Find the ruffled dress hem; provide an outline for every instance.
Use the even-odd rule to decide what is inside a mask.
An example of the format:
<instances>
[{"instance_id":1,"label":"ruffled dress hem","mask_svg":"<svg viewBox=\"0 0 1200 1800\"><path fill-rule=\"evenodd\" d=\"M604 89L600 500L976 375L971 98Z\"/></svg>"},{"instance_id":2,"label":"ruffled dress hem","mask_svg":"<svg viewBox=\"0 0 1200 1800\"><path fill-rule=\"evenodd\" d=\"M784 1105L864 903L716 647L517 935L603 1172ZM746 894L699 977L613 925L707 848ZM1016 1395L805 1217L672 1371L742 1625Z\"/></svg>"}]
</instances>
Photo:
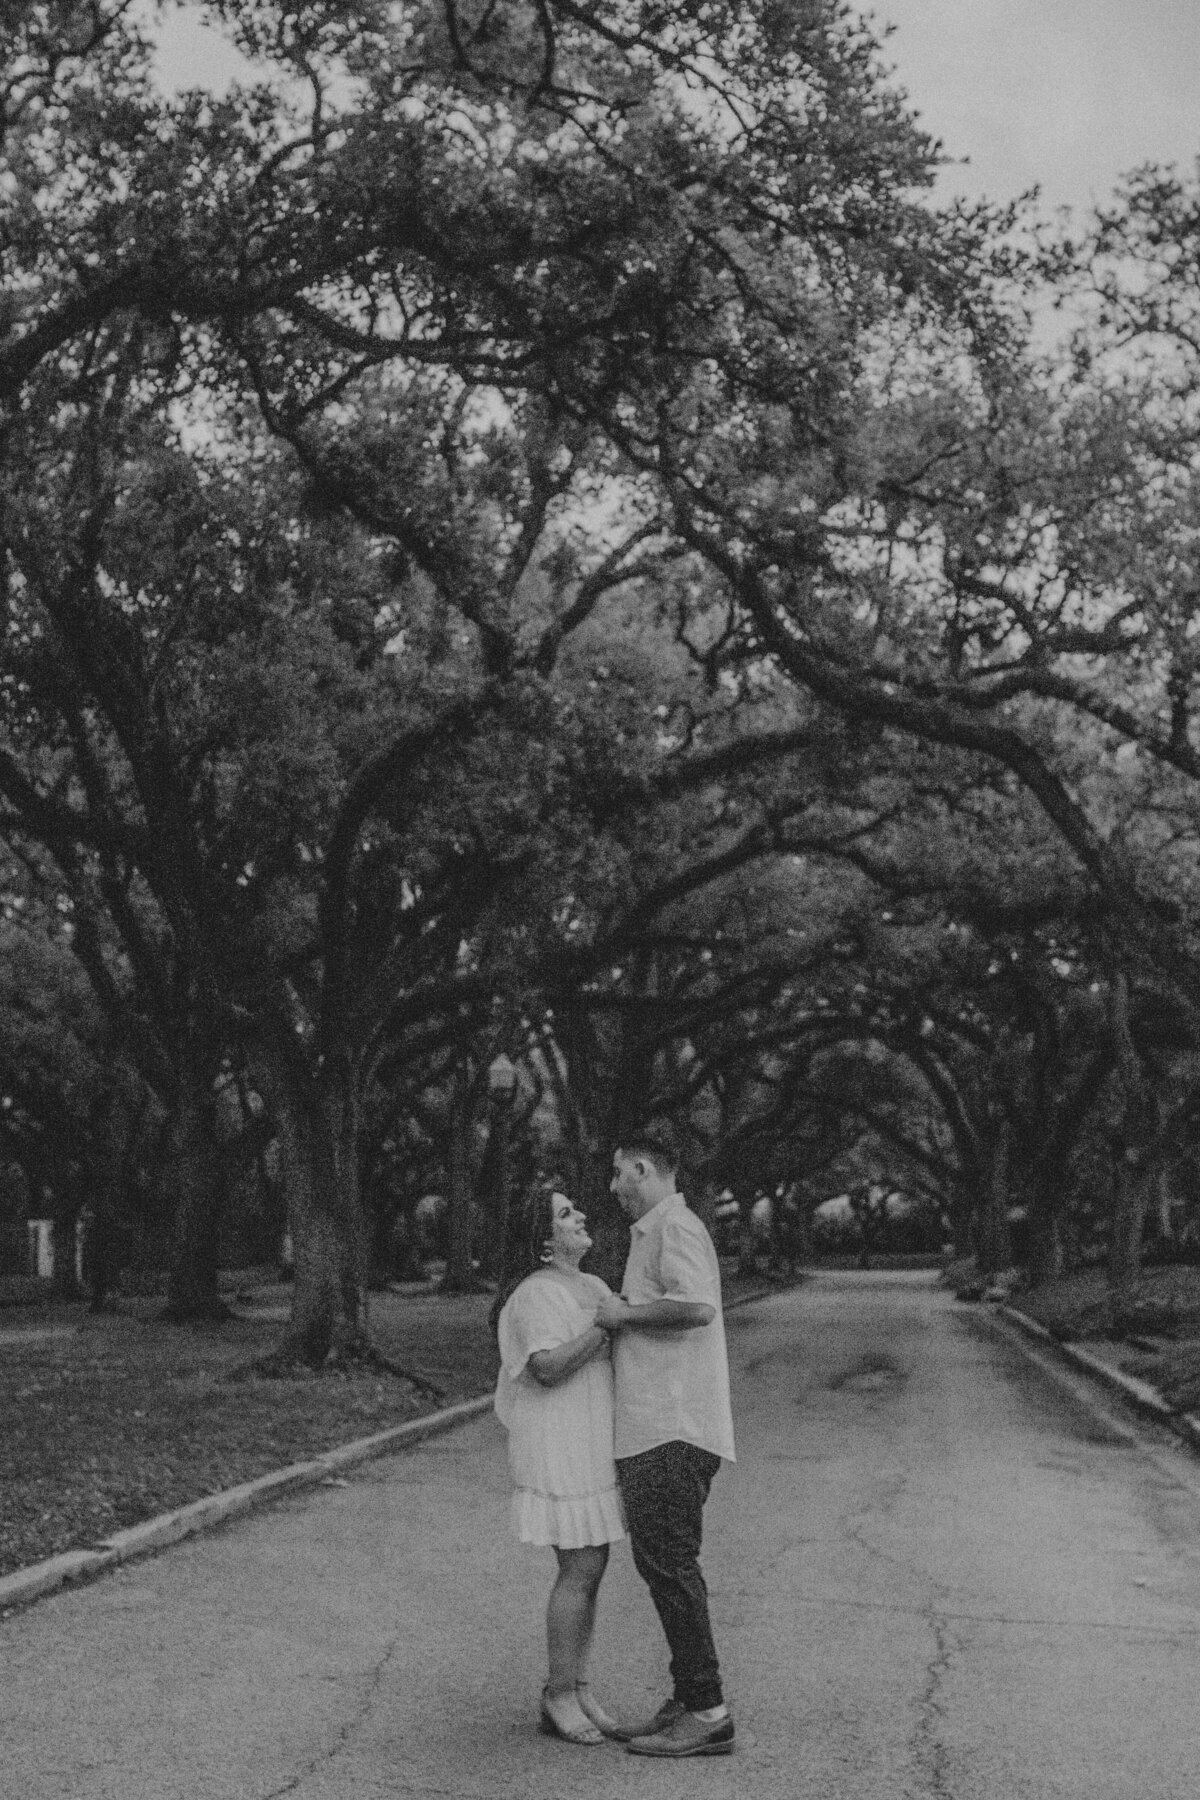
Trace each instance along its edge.
<instances>
[{"instance_id":1,"label":"ruffled dress hem","mask_svg":"<svg viewBox=\"0 0 1200 1800\"><path fill-rule=\"evenodd\" d=\"M626 1536L619 1490L615 1487L585 1496L555 1496L517 1487L512 1497L512 1521L517 1538L522 1542L566 1548L577 1548L620 1541Z\"/></svg>"}]
</instances>

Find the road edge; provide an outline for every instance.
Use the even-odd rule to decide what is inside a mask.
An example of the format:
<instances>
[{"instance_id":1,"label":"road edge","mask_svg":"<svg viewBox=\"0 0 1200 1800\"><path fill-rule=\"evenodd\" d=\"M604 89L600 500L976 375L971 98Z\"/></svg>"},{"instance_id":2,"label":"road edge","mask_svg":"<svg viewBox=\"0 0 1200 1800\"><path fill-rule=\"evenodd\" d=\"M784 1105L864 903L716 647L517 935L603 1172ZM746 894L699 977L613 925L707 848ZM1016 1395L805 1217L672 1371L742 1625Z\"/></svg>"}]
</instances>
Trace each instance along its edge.
<instances>
[{"instance_id":1,"label":"road edge","mask_svg":"<svg viewBox=\"0 0 1200 1800\"><path fill-rule=\"evenodd\" d=\"M1102 1359L1071 1342L1058 1339L1041 1324L1010 1304L1002 1303L994 1307L995 1311L1025 1334L1053 1352L1063 1361L1114 1393L1138 1413L1171 1430L1196 1453L1200 1454L1200 1416L1175 1412L1152 1384L1114 1368Z\"/></svg>"},{"instance_id":2,"label":"road edge","mask_svg":"<svg viewBox=\"0 0 1200 1800\"><path fill-rule=\"evenodd\" d=\"M493 1408L493 1393L489 1392L337 1447L231 1488L211 1494L116 1533L87 1548L69 1550L0 1578L0 1616L66 1587L84 1584L123 1564L238 1518L287 1494L313 1487L343 1470L391 1453L399 1452L471 1421Z\"/></svg>"},{"instance_id":3,"label":"road edge","mask_svg":"<svg viewBox=\"0 0 1200 1800\"><path fill-rule=\"evenodd\" d=\"M81 1586L132 1560L155 1553L189 1537L211 1530L288 1494L311 1488L344 1470L385 1455L401 1452L429 1438L452 1430L493 1409L493 1394L492 1390L435 1412L353 1441L233 1487L214 1493L110 1535L91 1547L66 1551L0 1578L0 1618L68 1586ZM725 1303L723 1313L735 1310L789 1289L781 1284L738 1296Z\"/></svg>"}]
</instances>

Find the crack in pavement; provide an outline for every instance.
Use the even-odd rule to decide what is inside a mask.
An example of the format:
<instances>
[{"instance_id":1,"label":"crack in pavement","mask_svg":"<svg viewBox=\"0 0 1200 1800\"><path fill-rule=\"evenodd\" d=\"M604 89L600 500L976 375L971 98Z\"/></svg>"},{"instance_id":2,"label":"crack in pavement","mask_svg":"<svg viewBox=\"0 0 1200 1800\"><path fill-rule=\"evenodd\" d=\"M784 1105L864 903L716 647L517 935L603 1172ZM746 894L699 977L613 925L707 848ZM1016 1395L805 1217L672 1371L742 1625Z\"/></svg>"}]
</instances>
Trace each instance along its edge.
<instances>
[{"instance_id":1,"label":"crack in pavement","mask_svg":"<svg viewBox=\"0 0 1200 1800\"><path fill-rule=\"evenodd\" d=\"M373 1710L386 1669L396 1652L401 1640L399 1633L388 1642L383 1654L369 1672L367 1689L354 1715L344 1720L338 1731L336 1740L329 1748L312 1758L306 1766L280 1786L261 1796L261 1800L283 1800L284 1796L295 1793L319 1769L331 1763L341 1755L353 1736L361 1727Z\"/></svg>"},{"instance_id":2,"label":"crack in pavement","mask_svg":"<svg viewBox=\"0 0 1200 1800\"><path fill-rule=\"evenodd\" d=\"M1042 1617L945 1609L941 1615L950 1623L978 1623L1057 1630L1084 1631L1170 1641L1182 1641L1200 1637L1200 1626L1175 1628L1163 1626L1128 1624L1116 1621ZM790 1603L799 1606L847 1608L912 1617L928 1618L927 1607L897 1602L875 1601L838 1594L827 1595L794 1593L789 1596Z\"/></svg>"},{"instance_id":3,"label":"crack in pavement","mask_svg":"<svg viewBox=\"0 0 1200 1800\"><path fill-rule=\"evenodd\" d=\"M947 1753L939 1735L939 1727L946 1714L940 1696L954 1651L962 1646L952 1642L948 1620L943 1614L927 1611L925 1616L935 1639L935 1653L927 1665L925 1684L918 1703L918 1718L910 1742L922 1784L920 1793L941 1796L949 1794L947 1783L948 1765ZM915 1791L909 1787L910 1800L919 1800Z\"/></svg>"},{"instance_id":4,"label":"crack in pavement","mask_svg":"<svg viewBox=\"0 0 1200 1800\"><path fill-rule=\"evenodd\" d=\"M864 1554L909 1577L914 1574L907 1559L871 1541L866 1534L869 1524L878 1519L886 1524L909 1486L909 1473L906 1469L875 1474L873 1489L857 1505L843 1513L836 1519L836 1526L843 1539L857 1546Z\"/></svg>"},{"instance_id":5,"label":"crack in pavement","mask_svg":"<svg viewBox=\"0 0 1200 1800\"><path fill-rule=\"evenodd\" d=\"M442 1786L434 1786L419 1781L398 1785L393 1781L389 1783L388 1791L394 1800L405 1800L408 1796L415 1800L496 1800L496 1791L494 1787L466 1789L459 1784L452 1789Z\"/></svg>"}]
</instances>

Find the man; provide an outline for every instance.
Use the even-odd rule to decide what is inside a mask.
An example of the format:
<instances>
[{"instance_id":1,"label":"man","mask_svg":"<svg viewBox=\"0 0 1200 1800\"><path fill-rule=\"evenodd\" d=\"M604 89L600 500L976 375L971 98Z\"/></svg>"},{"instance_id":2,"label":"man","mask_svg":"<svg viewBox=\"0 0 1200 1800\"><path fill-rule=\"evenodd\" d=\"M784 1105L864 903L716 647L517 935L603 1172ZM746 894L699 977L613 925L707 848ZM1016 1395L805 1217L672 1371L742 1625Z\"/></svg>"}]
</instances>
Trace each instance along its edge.
<instances>
[{"instance_id":1,"label":"man","mask_svg":"<svg viewBox=\"0 0 1200 1800\"><path fill-rule=\"evenodd\" d=\"M616 1403L615 1458L635 1565L648 1587L670 1647L674 1694L649 1722L621 1734L633 1754L666 1757L727 1754L733 1749L734 1723L724 1700L700 1563L703 1506L721 1459L735 1460L718 1260L707 1230L676 1190L677 1153L668 1130L652 1126L627 1139L614 1155L611 1189L633 1227L621 1295L603 1300L596 1322L612 1333Z\"/></svg>"}]
</instances>

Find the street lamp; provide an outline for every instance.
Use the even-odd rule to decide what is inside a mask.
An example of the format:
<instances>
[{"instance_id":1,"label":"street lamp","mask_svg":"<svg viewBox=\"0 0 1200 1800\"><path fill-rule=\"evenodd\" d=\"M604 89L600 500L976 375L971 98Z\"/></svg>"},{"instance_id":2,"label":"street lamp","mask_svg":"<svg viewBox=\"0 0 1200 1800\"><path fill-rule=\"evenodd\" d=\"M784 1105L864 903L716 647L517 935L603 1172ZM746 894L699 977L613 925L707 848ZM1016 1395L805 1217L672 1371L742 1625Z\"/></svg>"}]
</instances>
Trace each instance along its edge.
<instances>
[{"instance_id":1,"label":"street lamp","mask_svg":"<svg viewBox=\"0 0 1200 1800\"><path fill-rule=\"evenodd\" d=\"M494 1164L496 1185L495 1238L492 1263L498 1282L502 1285L507 1271L507 1253L509 1222L509 1144L512 1105L518 1082L518 1072L510 1058L502 1051L493 1060L488 1069L488 1092L493 1112L496 1151Z\"/></svg>"},{"instance_id":2,"label":"street lamp","mask_svg":"<svg viewBox=\"0 0 1200 1800\"><path fill-rule=\"evenodd\" d=\"M495 1099L508 1101L513 1097L517 1082L517 1070L511 1059L502 1051L493 1060L488 1069L488 1092Z\"/></svg>"}]
</instances>

